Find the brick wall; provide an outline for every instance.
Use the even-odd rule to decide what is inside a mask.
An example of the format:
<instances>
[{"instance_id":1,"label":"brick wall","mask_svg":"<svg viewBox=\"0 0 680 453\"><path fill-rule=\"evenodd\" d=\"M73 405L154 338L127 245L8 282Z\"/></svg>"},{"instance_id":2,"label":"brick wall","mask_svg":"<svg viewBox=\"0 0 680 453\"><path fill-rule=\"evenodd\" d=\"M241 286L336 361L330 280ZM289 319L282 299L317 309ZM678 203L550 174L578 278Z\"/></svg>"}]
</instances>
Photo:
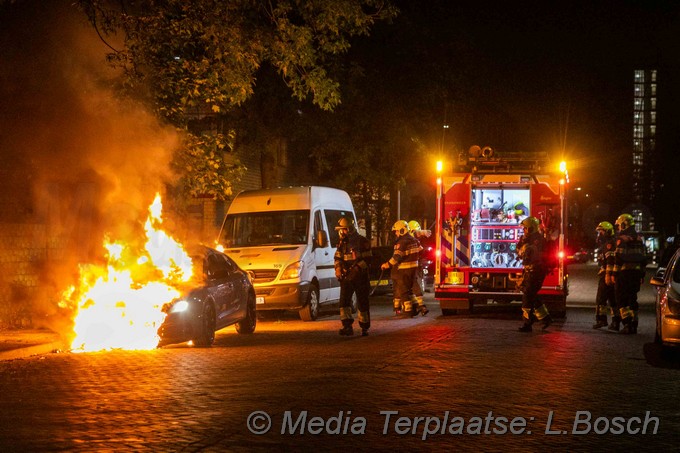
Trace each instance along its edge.
<instances>
[{"instance_id":1,"label":"brick wall","mask_svg":"<svg viewBox=\"0 0 680 453\"><path fill-rule=\"evenodd\" d=\"M0 224L0 327L29 327L32 323L31 313L33 296L38 291L39 283L39 273L51 252L58 252L59 241L55 239L48 240L45 225L36 223L23 223L21 224Z\"/></svg>"}]
</instances>

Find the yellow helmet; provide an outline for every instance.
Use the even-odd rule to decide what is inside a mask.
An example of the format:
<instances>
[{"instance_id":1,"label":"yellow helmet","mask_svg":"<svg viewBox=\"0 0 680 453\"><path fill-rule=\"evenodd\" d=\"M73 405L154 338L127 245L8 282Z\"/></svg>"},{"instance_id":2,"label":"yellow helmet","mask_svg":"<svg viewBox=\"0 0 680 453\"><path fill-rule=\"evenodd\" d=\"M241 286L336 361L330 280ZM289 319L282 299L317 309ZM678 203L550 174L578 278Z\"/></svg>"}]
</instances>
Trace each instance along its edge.
<instances>
[{"instance_id":1,"label":"yellow helmet","mask_svg":"<svg viewBox=\"0 0 680 453\"><path fill-rule=\"evenodd\" d=\"M421 231L421 227L419 223L415 220L412 220L408 222L408 226L411 233L417 232Z\"/></svg>"},{"instance_id":2,"label":"yellow helmet","mask_svg":"<svg viewBox=\"0 0 680 453\"><path fill-rule=\"evenodd\" d=\"M596 230L597 231L603 231L605 235L610 236L614 235L614 228L612 224L606 221L602 221L597 225Z\"/></svg>"},{"instance_id":3,"label":"yellow helmet","mask_svg":"<svg viewBox=\"0 0 680 453\"><path fill-rule=\"evenodd\" d=\"M623 214L622 214L616 219L615 223L617 227L621 230L624 230L634 225L634 219L632 215L625 213Z\"/></svg>"},{"instance_id":4,"label":"yellow helmet","mask_svg":"<svg viewBox=\"0 0 680 453\"><path fill-rule=\"evenodd\" d=\"M394 231L398 237L402 236L410 232L409 226L407 222L403 220L397 220L392 227L392 231Z\"/></svg>"},{"instance_id":5,"label":"yellow helmet","mask_svg":"<svg viewBox=\"0 0 680 453\"><path fill-rule=\"evenodd\" d=\"M538 231L540 223L540 220L535 217L528 217L521 221L520 223L523 227L527 229L529 233L533 233Z\"/></svg>"}]
</instances>

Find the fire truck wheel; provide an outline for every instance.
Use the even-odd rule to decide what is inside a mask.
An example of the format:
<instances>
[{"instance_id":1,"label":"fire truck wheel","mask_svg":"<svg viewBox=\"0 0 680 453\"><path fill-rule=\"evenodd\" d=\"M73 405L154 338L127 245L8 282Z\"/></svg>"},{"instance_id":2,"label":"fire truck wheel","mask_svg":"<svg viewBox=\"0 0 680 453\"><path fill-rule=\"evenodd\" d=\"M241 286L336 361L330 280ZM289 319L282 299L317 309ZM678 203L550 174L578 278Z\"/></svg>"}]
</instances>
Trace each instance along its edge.
<instances>
[{"instance_id":1,"label":"fire truck wheel","mask_svg":"<svg viewBox=\"0 0 680 453\"><path fill-rule=\"evenodd\" d=\"M319 291L316 287L312 285L309 292L306 305L301 309L299 310L299 314L300 318L304 321L313 321L317 319L319 311Z\"/></svg>"},{"instance_id":2,"label":"fire truck wheel","mask_svg":"<svg viewBox=\"0 0 680 453\"><path fill-rule=\"evenodd\" d=\"M211 301L207 301L202 314L201 319L200 331L199 331L194 339L194 344L199 347L209 347L213 344L215 337L215 312Z\"/></svg>"}]
</instances>

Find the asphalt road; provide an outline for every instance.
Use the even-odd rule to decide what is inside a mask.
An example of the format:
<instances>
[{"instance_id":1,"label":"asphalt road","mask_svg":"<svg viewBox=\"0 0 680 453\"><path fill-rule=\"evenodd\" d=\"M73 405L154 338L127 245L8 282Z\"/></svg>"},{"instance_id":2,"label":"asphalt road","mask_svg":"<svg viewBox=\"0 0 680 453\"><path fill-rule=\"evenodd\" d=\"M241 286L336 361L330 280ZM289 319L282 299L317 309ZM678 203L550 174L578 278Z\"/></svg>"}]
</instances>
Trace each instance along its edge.
<instances>
[{"instance_id":1,"label":"asphalt road","mask_svg":"<svg viewBox=\"0 0 680 453\"><path fill-rule=\"evenodd\" d=\"M330 309L321 320L307 324L290 315L260 322L254 335L238 336L231 327L219 333L214 348L198 349L180 345L151 351L52 354L0 363L0 451L386 451L390 450L525 451L587 451L628 449L640 451L678 451L680 359L677 354L662 355L653 342L654 318L650 287L643 288L640 333L634 337L593 329L594 267L572 268L572 293L566 320L555 323L548 332L518 333L519 312L500 311L443 318L435 302L430 301L431 315L409 319L392 319L389 297L373 298L373 326L370 337L341 337L336 333L340 325L336 311Z\"/></svg>"}]
</instances>

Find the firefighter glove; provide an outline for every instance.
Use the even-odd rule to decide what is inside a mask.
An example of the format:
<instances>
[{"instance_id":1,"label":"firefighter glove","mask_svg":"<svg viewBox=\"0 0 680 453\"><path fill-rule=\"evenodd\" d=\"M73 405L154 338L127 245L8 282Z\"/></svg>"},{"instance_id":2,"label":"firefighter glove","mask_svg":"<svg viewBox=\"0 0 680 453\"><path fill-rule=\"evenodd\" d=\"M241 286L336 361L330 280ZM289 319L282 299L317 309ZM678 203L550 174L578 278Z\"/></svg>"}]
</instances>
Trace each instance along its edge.
<instances>
[{"instance_id":1,"label":"firefighter glove","mask_svg":"<svg viewBox=\"0 0 680 453\"><path fill-rule=\"evenodd\" d=\"M385 270L390 268L389 262L386 262L381 265L381 270Z\"/></svg>"},{"instance_id":2,"label":"firefighter glove","mask_svg":"<svg viewBox=\"0 0 680 453\"><path fill-rule=\"evenodd\" d=\"M335 268L335 275L338 280L342 280L343 276L342 271L340 268Z\"/></svg>"}]
</instances>

